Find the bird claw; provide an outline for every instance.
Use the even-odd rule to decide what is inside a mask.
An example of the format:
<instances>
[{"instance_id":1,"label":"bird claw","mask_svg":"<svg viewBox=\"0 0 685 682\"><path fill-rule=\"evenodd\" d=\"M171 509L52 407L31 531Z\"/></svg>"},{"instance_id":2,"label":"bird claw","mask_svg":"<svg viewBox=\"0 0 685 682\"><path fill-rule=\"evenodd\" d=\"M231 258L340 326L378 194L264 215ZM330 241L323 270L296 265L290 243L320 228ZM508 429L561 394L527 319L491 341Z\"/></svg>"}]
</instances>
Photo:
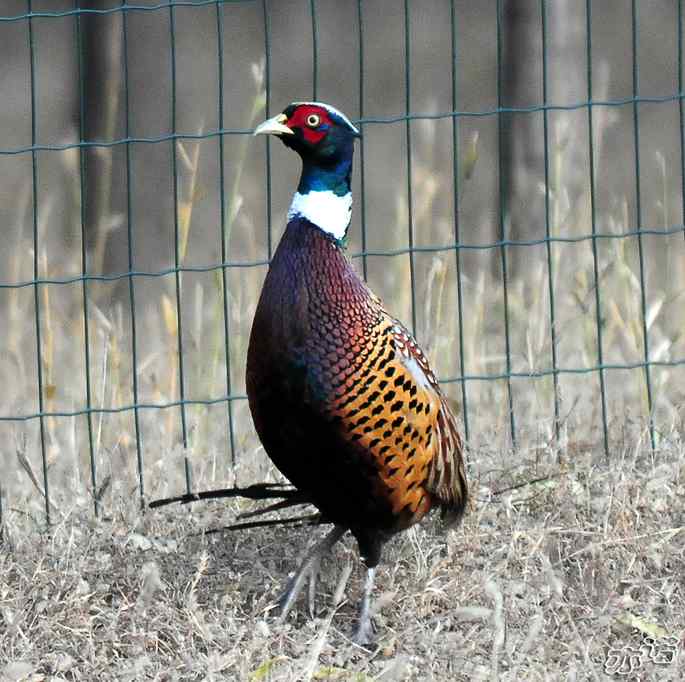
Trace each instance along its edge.
<instances>
[{"instance_id":1,"label":"bird claw","mask_svg":"<svg viewBox=\"0 0 685 682\"><path fill-rule=\"evenodd\" d=\"M283 623L302 590L308 580L308 607L310 615L313 619L315 608L316 584L321 562L321 558L345 534L345 528L336 525L331 532L308 552L294 576L289 582L287 588L277 601L280 608L279 622ZM374 583L376 568L373 566L368 568L364 588L360 611L358 624L353 637L353 642L359 646L368 648L373 644L375 634L371 616L371 596Z\"/></svg>"},{"instance_id":2,"label":"bird claw","mask_svg":"<svg viewBox=\"0 0 685 682\"><path fill-rule=\"evenodd\" d=\"M308 591L307 596L309 616L313 619L315 611L315 601L317 580L320 567L320 560L316 559L309 565L303 566L294 577L290 580L286 589L277 599L277 604L280 610L279 621L284 622L293 605L299 596L304 586L305 582L308 582Z\"/></svg>"},{"instance_id":3,"label":"bird claw","mask_svg":"<svg viewBox=\"0 0 685 682\"><path fill-rule=\"evenodd\" d=\"M373 642L374 636L374 631L371 616L371 598L375 577L376 567L369 567L367 572L360 612L358 625L352 640L357 644L363 647L367 647Z\"/></svg>"},{"instance_id":4,"label":"bird claw","mask_svg":"<svg viewBox=\"0 0 685 682\"><path fill-rule=\"evenodd\" d=\"M313 619L317 577L319 572L322 555L328 552L332 547L345 533L345 529L339 526L335 526L324 539L317 544L306 556L295 575L289 583L285 591L277 601L280 608L279 622L284 622L290 610L304 587L305 581L309 580L308 597L308 609Z\"/></svg>"},{"instance_id":5,"label":"bird claw","mask_svg":"<svg viewBox=\"0 0 685 682\"><path fill-rule=\"evenodd\" d=\"M369 617L360 620L355 630L352 641L359 646L365 648L369 648L374 643L375 637L375 630L371 618Z\"/></svg>"},{"instance_id":6,"label":"bird claw","mask_svg":"<svg viewBox=\"0 0 685 682\"><path fill-rule=\"evenodd\" d=\"M310 618L314 619L315 611L315 604L317 580L320 568L320 559L317 559L309 571L308 592L308 609Z\"/></svg>"}]
</instances>

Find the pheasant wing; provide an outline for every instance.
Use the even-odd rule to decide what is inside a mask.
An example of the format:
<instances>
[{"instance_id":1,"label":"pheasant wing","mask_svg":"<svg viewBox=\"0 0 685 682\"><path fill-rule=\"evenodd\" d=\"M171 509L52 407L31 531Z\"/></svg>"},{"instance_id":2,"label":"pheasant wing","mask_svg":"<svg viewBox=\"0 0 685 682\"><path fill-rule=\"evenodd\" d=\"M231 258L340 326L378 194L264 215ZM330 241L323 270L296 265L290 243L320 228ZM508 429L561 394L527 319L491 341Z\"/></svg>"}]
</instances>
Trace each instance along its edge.
<instances>
[{"instance_id":1,"label":"pheasant wing","mask_svg":"<svg viewBox=\"0 0 685 682\"><path fill-rule=\"evenodd\" d=\"M466 487L461 441L455 418L423 353L411 335L397 320L385 315L380 325L377 337L367 354L365 363L351 375L333 403L331 412L339 422L343 436L374 463L377 476L374 492L389 503L399 529L417 522L435 503L452 516L458 517L465 503Z\"/></svg>"}]
</instances>

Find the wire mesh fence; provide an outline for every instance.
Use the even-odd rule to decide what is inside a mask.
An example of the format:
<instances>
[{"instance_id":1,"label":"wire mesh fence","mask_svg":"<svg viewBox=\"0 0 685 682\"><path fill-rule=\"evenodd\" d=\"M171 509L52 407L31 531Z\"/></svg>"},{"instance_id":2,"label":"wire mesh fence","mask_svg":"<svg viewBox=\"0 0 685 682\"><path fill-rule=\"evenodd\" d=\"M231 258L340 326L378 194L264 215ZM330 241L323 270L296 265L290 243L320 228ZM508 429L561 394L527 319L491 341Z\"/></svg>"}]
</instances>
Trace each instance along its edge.
<instances>
[{"instance_id":1,"label":"wire mesh fence","mask_svg":"<svg viewBox=\"0 0 685 682\"><path fill-rule=\"evenodd\" d=\"M255 0L197 0L193 2L41 4L27 0L2 9L0 32L14 51L0 95L8 103L0 146L5 251L0 282L4 394L0 402L1 459L0 513L19 512L41 524L82 505L101 515L118 495L143 505L162 486L187 488L266 473L244 396L244 358L251 319L262 279L280 232L297 171L273 143L249 138L256 121L304 96L330 101L351 116L363 131L356 167L356 208L349 250L364 276L426 347L448 393L457 401L470 447L599 448L608 456L628 426L644 429L651 448L681 428L685 364L685 142L683 134L683 2L664 3L657 34L645 4L633 0L611 47L602 28L608 3L575 3L570 17L545 0L528 3L523 29L509 2L378 2L336 3L313 0L287 5ZM526 50L515 43L523 30Z\"/></svg>"}]
</instances>

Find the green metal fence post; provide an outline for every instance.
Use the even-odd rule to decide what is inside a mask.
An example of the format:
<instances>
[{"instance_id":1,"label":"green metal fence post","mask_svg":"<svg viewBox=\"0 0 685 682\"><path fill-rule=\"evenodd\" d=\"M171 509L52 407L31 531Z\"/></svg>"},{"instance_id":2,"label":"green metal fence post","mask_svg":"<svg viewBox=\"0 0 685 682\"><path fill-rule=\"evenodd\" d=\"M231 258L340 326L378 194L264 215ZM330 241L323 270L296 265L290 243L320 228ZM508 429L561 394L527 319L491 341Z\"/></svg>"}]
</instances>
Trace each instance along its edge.
<instances>
[{"instance_id":1,"label":"green metal fence post","mask_svg":"<svg viewBox=\"0 0 685 682\"><path fill-rule=\"evenodd\" d=\"M311 23L312 45L312 97L313 101L317 101L318 95L318 50L317 27L315 0L310 0L310 13Z\"/></svg>"},{"instance_id":2,"label":"green metal fence post","mask_svg":"<svg viewBox=\"0 0 685 682\"><path fill-rule=\"evenodd\" d=\"M32 197L33 264L34 315L36 344L37 386L37 398L39 414L40 448L42 463L43 486L45 514L47 526L51 526L50 495L46 443L44 407L44 396L40 300L39 269L38 201L38 187L37 130L36 64L35 66L36 51L34 36L32 12L32 0L27 0L28 24L28 38L30 54L30 102Z\"/></svg>"},{"instance_id":3,"label":"green metal fence post","mask_svg":"<svg viewBox=\"0 0 685 682\"><path fill-rule=\"evenodd\" d=\"M683 94L685 85L683 75L683 0L678 0L678 4L677 19L678 23L677 30L677 65L678 73L677 78L679 98L678 96L679 119L681 174L681 218L683 222L683 237L685 240L685 108L683 102Z\"/></svg>"},{"instance_id":4,"label":"green metal fence post","mask_svg":"<svg viewBox=\"0 0 685 682\"><path fill-rule=\"evenodd\" d=\"M220 249L222 265L221 270L221 289L223 302L224 346L226 369L226 388L227 396L231 396L232 389L230 343L231 338L229 288L227 278L227 269L225 264L228 258L228 247L226 229L227 212L226 207L225 158L224 136L220 135L218 141L218 158L219 172L218 185L220 212ZM217 101L218 113L218 130L223 130L225 121L224 116L224 62L223 58L224 42L223 9L218 2L216 6L218 69L218 97ZM236 466L236 454L234 434L233 407L230 398L227 402L227 426L231 465L234 471ZM233 201L235 197L230 197L229 201Z\"/></svg>"},{"instance_id":5,"label":"green metal fence post","mask_svg":"<svg viewBox=\"0 0 685 682\"><path fill-rule=\"evenodd\" d=\"M591 212L592 251L595 301L595 321L597 341L597 360L599 371L600 395L601 399L603 442L606 460L609 461L609 443L607 418L606 389L605 385L601 306L599 267L599 259L597 246L596 201L594 138L593 113L593 78L592 55L592 0L586 0L586 38L587 72L587 101L589 158L589 181Z\"/></svg>"},{"instance_id":6,"label":"green metal fence post","mask_svg":"<svg viewBox=\"0 0 685 682\"><path fill-rule=\"evenodd\" d=\"M460 200L459 193L460 184L459 171L459 119L455 113L452 117L452 159L454 219L455 256L459 349L459 365L465 442L469 444L470 436L467 395L465 375L464 333L461 250L460 218L459 207ZM458 99L458 51L455 0L450 1L451 47L451 104L453 113L457 111Z\"/></svg>"},{"instance_id":7,"label":"green metal fence post","mask_svg":"<svg viewBox=\"0 0 685 682\"><path fill-rule=\"evenodd\" d=\"M412 189L412 136L410 115L411 111L411 62L410 47L411 25L409 9L409 0L404 0L404 44L405 66L405 129L406 133L405 140L407 151L407 172L408 252L410 271L411 303L411 332L415 337L417 332L416 289L416 284L414 250L413 194Z\"/></svg>"},{"instance_id":8,"label":"green metal fence post","mask_svg":"<svg viewBox=\"0 0 685 682\"><path fill-rule=\"evenodd\" d=\"M185 382L182 313L182 294L180 240L179 195L178 179L177 138L177 89L175 19L174 5L170 3L169 7L171 98L171 134L172 189L174 208L174 268L176 303L178 366L181 432L184 452L184 468L187 492L190 493L192 487L190 465L187 452L188 446L185 392Z\"/></svg>"},{"instance_id":9,"label":"green metal fence post","mask_svg":"<svg viewBox=\"0 0 685 682\"><path fill-rule=\"evenodd\" d=\"M558 443L560 436L560 425L557 342L553 262L552 253L550 214L549 144L548 99L548 52L546 0L540 0L541 20L542 66L543 106L544 163L545 234L546 239L547 277L549 304L551 347L551 354L553 377L554 413L554 429L555 437Z\"/></svg>"},{"instance_id":10,"label":"green metal fence post","mask_svg":"<svg viewBox=\"0 0 685 682\"><path fill-rule=\"evenodd\" d=\"M266 167L265 171L266 177L266 231L267 251L268 261L272 258L273 246L272 203L272 189L271 185L272 181L270 145L270 136L265 136L265 159ZM265 116L267 119L270 115L271 86L270 85L271 77L270 20L269 22L268 0L262 0L263 25L265 58Z\"/></svg>"},{"instance_id":11,"label":"green metal fence post","mask_svg":"<svg viewBox=\"0 0 685 682\"><path fill-rule=\"evenodd\" d=\"M366 210L366 188L365 165L365 147L363 119L364 115L364 98L365 94L364 85L364 43L363 20L363 0L357 0L357 13L359 53L359 72L358 76L359 82L359 117L358 126L362 136L359 141L360 195L359 203L360 207L361 240L362 260L362 272L364 280L368 280L367 237Z\"/></svg>"},{"instance_id":12,"label":"green metal fence post","mask_svg":"<svg viewBox=\"0 0 685 682\"><path fill-rule=\"evenodd\" d=\"M86 150L83 146L79 146L79 180L81 204L80 211L81 261L82 312L83 316L85 383L85 393L87 430L92 492L95 516L99 517L100 507L97 492L97 465L94 450L92 418L92 412L90 358L90 345L87 274L88 268L86 228L86 207L87 203L86 188ZM78 73L79 113L78 134L80 144L84 138L85 104L85 94L83 54L81 35L82 31L81 13L76 13L75 18L75 25ZM80 1L76 0L75 5L76 10L80 9Z\"/></svg>"},{"instance_id":13,"label":"green metal fence post","mask_svg":"<svg viewBox=\"0 0 685 682\"><path fill-rule=\"evenodd\" d=\"M133 178L131 146L130 86L128 48L128 12L125 8L126 0L122 0L122 57L124 117L125 153L127 249L128 267L127 279L129 304L131 313L131 366L136 456L136 463L138 482L138 491L141 509L145 509L145 489L144 464L140 423L139 404L137 330L136 299L133 273L134 269L133 236L133 211L132 200Z\"/></svg>"},{"instance_id":14,"label":"green metal fence post","mask_svg":"<svg viewBox=\"0 0 685 682\"><path fill-rule=\"evenodd\" d=\"M516 449L517 441L516 426L511 379L512 373L509 311L508 274L506 234L506 218L505 213L508 203L505 199L504 170L503 160L504 140L504 128L502 117L509 114L503 110L503 92L502 75L503 65L502 48L503 44L502 27L502 0L497 0L497 17L496 21L497 29L497 101L498 113L497 117L498 125L498 161L499 205L499 220L500 260L502 273L503 291L503 314L504 318L506 379L508 406L512 446Z\"/></svg>"},{"instance_id":15,"label":"green metal fence post","mask_svg":"<svg viewBox=\"0 0 685 682\"><path fill-rule=\"evenodd\" d=\"M653 414L653 404L649 355L649 336L647 326L647 313L644 251L641 230L643 226L642 215L641 184L639 112L637 99L639 95L639 78L637 44L637 11L636 0L632 0L631 11L632 80L633 106L633 128L635 171L635 183L638 251L639 259L640 301L641 306L644 370L647 400L650 442L653 451L656 447Z\"/></svg>"}]
</instances>

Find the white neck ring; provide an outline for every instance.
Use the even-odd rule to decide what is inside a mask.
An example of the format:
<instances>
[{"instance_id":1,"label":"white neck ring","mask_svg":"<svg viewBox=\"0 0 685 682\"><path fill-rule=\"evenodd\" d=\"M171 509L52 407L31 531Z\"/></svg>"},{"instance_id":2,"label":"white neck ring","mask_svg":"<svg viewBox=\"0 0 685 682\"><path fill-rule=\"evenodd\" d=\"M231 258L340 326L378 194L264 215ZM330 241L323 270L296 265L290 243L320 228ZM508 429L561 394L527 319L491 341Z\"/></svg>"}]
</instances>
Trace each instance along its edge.
<instances>
[{"instance_id":1,"label":"white neck ring","mask_svg":"<svg viewBox=\"0 0 685 682\"><path fill-rule=\"evenodd\" d=\"M351 220L352 202L352 196L351 191L340 197L330 190L320 191L313 190L305 194L295 193L288 213L288 220L298 216L303 217L339 241L344 238Z\"/></svg>"}]
</instances>

